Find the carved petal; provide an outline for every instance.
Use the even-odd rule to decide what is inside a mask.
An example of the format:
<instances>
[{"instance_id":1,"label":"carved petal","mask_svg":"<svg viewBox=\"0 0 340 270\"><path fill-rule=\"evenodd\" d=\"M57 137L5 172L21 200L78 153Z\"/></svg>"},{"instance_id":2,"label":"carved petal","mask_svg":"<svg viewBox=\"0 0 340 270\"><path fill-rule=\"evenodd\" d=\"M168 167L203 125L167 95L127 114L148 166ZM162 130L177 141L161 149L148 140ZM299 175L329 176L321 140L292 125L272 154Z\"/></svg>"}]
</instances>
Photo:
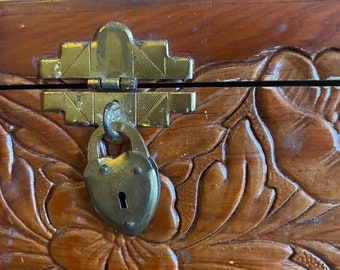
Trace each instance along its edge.
<instances>
[{"instance_id":1,"label":"carved petal","mask_svg":"<svg viewBox=\"0 0 340 270\"><path fill-rule=\"evenodd\" d=\"M82 182L65 182L55 187L51 194L50 199L47 204L47 211L53 225L60 230L64 228L81 228L90 229L101 232L107 230L109 230L106 224L102 222L95 212L86 193L85 184Z\"/></svg>"},{"instance_id":2,"label":"carved petal","mask_svg":"<svg viewBox=\"0 0 340 270\"><path fill-rule=\"evenodd\" d=\"M50 250L52 258L59 264L68 269L148 269L165 269L165 267L173 270L177 269L177 258L168 246L161 244L156 245L148 243L139 238L126 238L120 235L115 238L112 234L110 241L106 240L103 235L91 230L81 229L69 229L57 234L55 238L51 241ZM72 256L72 260L68 259Z\"/></svg>"},{"instance_id":3,"label":"carved petal","mask_svg":"<svg viewBox=\"0 0 340 270\"><path fill-rule=\"evenodd\" d=\"M302 239L304 243L308 241L318 241L327 243L331 243L336 246L336 245L340 246L340 225L338 221L340 220L340 207L337 206L322 215L316 216L302 223L293 223L278 230L273 234L274 238L282 241L284 238L288 237L294 242L300 242ZM319 225L322 224L322 226Z\"/></svg>"},{"instance_id":4,"label":"carved petal","mask_svg":"<svg viewBox=\"0 0 340 270\"><path fill-rule=\"evenodd\" d=\"M192 158L192 157L213 149L220 140L224 133L224 130L218 126L210 127L206 125L201 125L204 123L192 123L192 127L188 123L197 121L200 122L205 121L201 115L191 115L189 116L184 116L178 119L171 124L171 127L162 130L149 145L150 153L156 157L157 164L161 167L167 162L171 162L178 159L185 158ZM201 136L194 136L199 133Z\"/></svg>"},{"instance_id":5,"label":"carved petal","mask_svg":"<svg viewBox=\"0 0 340 270\"><path fill-rule=\"evenodd\" d=\"M23 225L32 231L32 237L39 239L39 241L47 241L51 235L40 218L39 212L37 206L34 182L35 180L33 171L30 165L24 159L17 157L14 161L12 171L11 179L3 179L0 182L0 186L3 195L3 199L9 207L8 211L13 212L16 217L20 220Z\"/></svg>"},{"instance_id":6,"label":"carved petal","mask_svg":"<svg viewBox=\"0 0 340 270\"><path fill-rule=\"evenodd\" d=\"M138 238L131 239L121 240L120 245L117 245L113 250L108 261L107 268L108 270L133 269L139 269L143 270L154 269L169 269L174 270L178 269L178 265L176 257L172 250L168 246L161 244L153 245L142 240Z\"/></svg>"},{"instance_id":7,"label":"carved petal","mask_svg":"<svg viewBox=\"0 0 340 270\"><path fill-rule=\"evenodd\" d=\"M0 160L1 176L1 180L9 180L11 176L12 168L14 160L13 143L12 139L6 130L4 129L2 125L0 125Z\"/></svg>"},{"instance_id":8,"label":"carved petal","mask_svg":"<svg viewBox=\"0 0 340 270\"><path fill-rule=\"evenodd\" d=\"M126 238L119 234L115 233L98 219L86 197L86 191L83 183L71 183L62 183L53 191L48 205L48 209L50 214L52 223L57 226L62 233L57 234L56 238L52 240L50 249L53 258L60 264L68 269L78 269L82 267L93 269L117 269L118 265L122 269L133 269L137 267L141 269L150 269L151 266L159 266L159 270L166 266L176 267L177 263L173 254L168 246L160 244L156 245L147 243L141 239L137 238ZM163 237L167 239L173 234L178 223L175 213L170 211L165 215L172 215L170 221L175 222L172 226L162 224L165 228L156 228L157 240ZM163 180L164 185L163 194L166 200L167 211L169 211L169 203L173 204L174 202L168 199L173 195L172 185L165 177ZM73 260L68 260L66 256L71 256ZM148 236L146 232L145 239ZM110 256L111 249L113 249Z\"/></svg>"},{"instance_id":9,"label":"carved petal","mask_svg":"<svg viewBox=\"0 0 340 270\"><path fill-rule=\"evenodd\" d=\"M325 116L325 117L329 122L334 124L334 126L338 133L340 133L340 123L339 119L340 109L340 105L338 101L340 98L340 93L339 88L335 87L323 89L315 110L319 113ZM324 51L317 55L314 60L314 64L319 74L320 78L324 80L326 79L339 78L340 74L339 69L334 69L335 66L339 66L340 62L340 56L339 49L332 48Z\"/></svg>"},{"instance_id":10,"label":"carved petal","mask_svg":"<svg viewBox=\"0 0 340 270\"><path fill-rule=\"evenodd\" d=\"M339 55L340 50L336 48L330 48L316 55L316 56L313 61L316 68L320 77L320 79L330 79L338 77L340 77L340 73L339 69L333 67L338 67L340 63L340 53Z\"/></svg>"},{"instance_id":11,"label":"carved petal","mask_svg":"<svg viewBox=\"0 0 340 270\"><path fill-rule=\"evenodd\" d=\"M280 169L288 176L295 181L308 193L316 199L327 201L336 201L340 200L339 172L340 172L338 147L339 143L335 130L322 118L299 110L288 101L279 90L275 91L271 89L260 88L256 90L256 105L260 116L269 130L274 143L274 147L275 159ZM323 140L318 139L323 137ZM323 181L318 180L323 179Z\"/></svg>"},{"instance_id":12,"label":"carved petal","mask_svg":"<svg viewBox=\"0 0 340 270\"><path fill-rule=\"evenodd\" d=\"M32 262L33 265L38 265L42 268L47 267L52 264L50 258L48 258L47 243L46 239L45 239L35 232L29 227L17 216L15 214L6 202L0 190L0 251L0 262L1 268L7 269L15 265L15 269L27 269L27 263Z\"/></svg>"},{"instance_id":13,"label":"carved petal","mask_svg":"<svg viewBox=\"0 0 340 270\"><path fill-rule=\"evenodd\" d=\"M183 250L177 253L180 264L185 270L214 269L214 270L221 269L242 269L267 270L277 269L290 270L297 269L302 270L303 268L289 261L288 259L292 254L293 252L289 246L277 242L257 241L242 243L234 243L223 245L215 245L211 246L201 245L197 245L188 249Z\"/></svg>"},{"instance_id":14,"label":"carved petal","mask_svg":"<svg viewBox=\"0 0 340 270\"><path fill-rule=\"evenodd\" d=\"M42 269L50 266L53 264L48 255L47 246L47 240L45 237L49 237L49 232L47 232L39 217L32 194L30 178L23 177L21 183L6 181L1 181L0 198L0 251L0 262L1 268L6 269L12 268L19 269L27 269L27 265L33 265ZM20 203L20 199L16 194L28 200L24 203ZM4 185L8 187L5 194L6 199L3 194ZM27 189L26 193L30 196L23 196L22 191ZM21 174L25 175L24 169ZM18 169L15 163L14 168Z\"/></svg>"},{"instance_id":15,"label":"carved petal","mask_svg":"<svg viewBox=\"0 0 340 270\"><path fill-rule=\"evenodd\" d=\"M74 229L72 230L67 230L57 234L50 244L50 252L53 259L59 264L69 270L88 269L104 269L108 257L113 246L113 244L107 241L102 235L90 230L82 229Z\"/></svg>"},{"instance_id":16,"label":"carved petal","mask_svg":"<svg viewBox=\"0 0 340 270\"><path fill-rule=\"evenodd\" d=\"M176 161L160 169L161 173L168 177L175 186L182 184L189 176L192 170L193 166L193 164L191 160L186 160L182 161Z\"/></svg>"},{"instance_id":17,"label":"carved petal","mask_svg":"<svg viewBox=\"0 0 340 270\"><path fill-rule=\"evenodd\" d=\"M52 182L55 183L63 182L68 181L82 181L82 176L79 172L79 171L67 164L63 162L59 161L55 162L53 162L46 165L42 168L43 173L44 173L46 178Z\"/></svg>"},{"instance_id":18,"label":"carved petal","mask_svg":"<svg viewBox=\"0 0 340 270\"><path fill-rule=\"evenodd\" d=\"M311 60L301 53L293 50L284 49L275 53L269 61L262 78L260 79L271 80L306 80L310 79L317 80L319 79L318 73L313 65ZM317 87L285 87L281 89L285 95L292 103L306 111L313 112L318 103L321 92L321 89Z\"/></svg>"},{"instance_id":19,"label":"carved petal","mask_svg":"<svg viewBox=\"0 0 340 270\"><path fill-rule=\"evenodd\" d=\"M20 270L21 269L25 270L28 269L28 266L32 267L33 265L35 269L50 269L49 266L50 268L54 264L50 258L46 255L44 256L40 254L33 254L17 252L4 252L0 253L0 260L1 268L4 269L16 269Z\"/></svg>"},{"instance_id":20,"label":"carved petal","mask_svg":"<svg viewBox=\"0 0 340 270\"><path fill-rule=\"evenodd\" d=\"M177 212L175 208L176 196L174 188L172 184L169 179L161 175L161 190L160 199L155 215L147 227L140 236L142 238L148 241L155 242L164 242L172 238L177 231L179 224L179 217Z\"/></svg>"},{"instance_id":21,"label":"carved petal","mask_svg":"<svg viewBox=\"0 0 340 270\"><path fill-rule=\"evenodd\" d=\"M302 54L291 50L283 50L275 54L275 55L269 62L268 69L265 76L268 80L273 74L277 75L275 79L285 80L304 79L320 79L324 80L338 77L338 70L330 67L338 66L340 62L339 51L335 49L329 49L316 56L314 63L308 58ZM304 111L311 113L316 113L334 125L339 133L339 125L338 116L340 110L338 101L340 97L340 91L334 87L315 88L307 87L295 88L297 87L289 88L286 87L282 89L286 99L287 97L290 101L290 102Z\"/></svg>"},{"instance_id":22,"label":"carved petal","mask_svg":"<svg viewBox=\"0 0 340 270\"><path fill-rule=\"evenodd\" d=\"M51 193L50 200L48 201L47 208L52 224L60 230L64 228L85 228L94 230L103 233L113 233L113 231L99 218L90 202L83 182L64 182L56 187ZM158 207L155 216L147 228L141 236L149 241L160 242L168 240L177 232L177 228L179 224L179 217L174 207L175 199L175 193L171 182L166 178L162 176L162 186L159 206Z\"/></svg>"}]
</instances>

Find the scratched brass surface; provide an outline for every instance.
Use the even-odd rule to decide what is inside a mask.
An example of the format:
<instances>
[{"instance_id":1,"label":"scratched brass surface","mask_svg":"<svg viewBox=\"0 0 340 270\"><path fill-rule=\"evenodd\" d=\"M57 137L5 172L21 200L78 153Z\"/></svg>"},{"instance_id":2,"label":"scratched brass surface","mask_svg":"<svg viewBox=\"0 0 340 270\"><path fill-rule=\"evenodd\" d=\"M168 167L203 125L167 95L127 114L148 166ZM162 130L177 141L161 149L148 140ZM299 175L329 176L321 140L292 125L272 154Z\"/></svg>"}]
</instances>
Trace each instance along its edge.
<instances>
[{"instance_id":1,"label":"scratched brass surface","mask_svg":"<svg viewBox=\"0 0 340 270\"><path fill-rule=\"evenodd\" d=\"M164 40L152 41L139 41L134 39L133 35L128 27L118 22L110 22L100 28L96 34L93 41L77 42L66 42L62 44L61 53L60 58L56 57L47 57L42 59L39 63L39 78L62 78L111 79L124 78L147 79L192 79L193 60L188 57L169 57L168 41Z\"/></svg>"},{"instance_id":2,"label":"scratched brass surface","mask_svg":"<svg viewBox=\"0 0 340 270\"><path fill-rule=\"evenodd\" d=\"M153 127L166 127L170 125L170 112L183 113L189 113L195 110L195 99L196 97L194 92L142 92L138 93L134 92L129 93L125 92L118 93L116 92L100 92L102 93L88 91L84 92L78 91L67 92L59 91L57 92L47 91L43 93L43 106L44 110L53 111L64 111L66 125L87 126L91 125L97 126L103 122L103 112L107 103L113 100L119 102L121 110L122 118L124 118L120 120L136 126Z\"/></svg>"}]
</instances>

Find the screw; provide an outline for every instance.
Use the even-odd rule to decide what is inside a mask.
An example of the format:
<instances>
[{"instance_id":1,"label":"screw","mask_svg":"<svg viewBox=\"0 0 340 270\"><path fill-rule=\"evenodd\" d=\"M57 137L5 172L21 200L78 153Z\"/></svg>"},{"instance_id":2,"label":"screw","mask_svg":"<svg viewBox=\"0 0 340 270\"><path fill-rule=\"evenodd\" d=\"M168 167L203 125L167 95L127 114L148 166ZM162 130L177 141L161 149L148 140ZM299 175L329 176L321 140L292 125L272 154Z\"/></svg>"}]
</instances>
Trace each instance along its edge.
<instances>
[{"instance_id":1,"label":"screw","mask_svg":"<svg viewBox=\"0 0 340 270\"><path fill-rule=\"evenodd\" d=\"M103 164L100 169L100 173L104 174L108 174L109 172L109 166L107 164Z\"/></svg>"},{"instance_id":2,"label":"screw","mask_svg":"<svg viewBox=\"0 0 340 270\"><path fill-rule=\"evenodd\" d=\"M143 169L140 167L135 167L134 169L134 173L137 175L141 175L143 173Z\"/></svg>"},{"instance_id":3,"label":"screw","mask_svg":"<svg viewBox=\"0 0 340 270\"><path fill-rule=\"evenodd\" d=\"M125 222L127 223L125 224L128 230L133 230L135 227L135 223L132 221L127 221L129 222Z\"/></svg>"}]
</instances>

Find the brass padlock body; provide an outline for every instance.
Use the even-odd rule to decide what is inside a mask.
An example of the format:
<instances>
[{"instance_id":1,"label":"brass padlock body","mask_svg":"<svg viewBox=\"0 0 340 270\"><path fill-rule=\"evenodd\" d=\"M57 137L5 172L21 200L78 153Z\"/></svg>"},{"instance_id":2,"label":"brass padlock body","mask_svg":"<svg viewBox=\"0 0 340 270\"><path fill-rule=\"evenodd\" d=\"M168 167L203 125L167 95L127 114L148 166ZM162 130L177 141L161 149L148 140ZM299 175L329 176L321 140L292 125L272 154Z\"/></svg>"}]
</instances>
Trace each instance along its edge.
<instances>
[{"instance_id":1,"label":"brass padlock body","mask_svg":"<svg viewBox=\"0 0 340 270\"><path fill-rule=\"evenodd\" d=\"M101 126L94 132L90 139L88 153L88 158L89 162L84 172L84 178L89 196L97 212L112 228L125 235L129 236L133 236L137 235L143 231L149 223L155 212L158 203L160 191L160 182L158 170L155 163L149 155L146 147L137 129L132 126L121 123L115 123L112 128L127 136L131 142L132 150L125 152L114 158L109 156L103 157L100 156L99 147L100 142L105 134Z\"/></svg>"}]
</instances>

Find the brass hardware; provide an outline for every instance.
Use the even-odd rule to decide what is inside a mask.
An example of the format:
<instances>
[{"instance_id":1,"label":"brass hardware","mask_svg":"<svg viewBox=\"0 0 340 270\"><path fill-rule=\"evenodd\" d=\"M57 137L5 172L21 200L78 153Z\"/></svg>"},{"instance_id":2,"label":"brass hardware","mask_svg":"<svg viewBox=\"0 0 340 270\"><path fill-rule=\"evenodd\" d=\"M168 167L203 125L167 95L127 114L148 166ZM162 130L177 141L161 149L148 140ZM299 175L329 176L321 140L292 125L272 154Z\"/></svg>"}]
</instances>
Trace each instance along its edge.
<instances>
[{"instance_id":1,"label":"brass hardware","mask_svg":"<svg viewBox=\"0 0 340 270\"><path fill-rule=\"evenodd\" d=\"M97 33L93 41L77 42L68 42L61 45L61 58L45 58L40 61L40 69L39 73L41 78L82 78L89 79L88 86L97 89L128 89L135 88L136 84L136 79L191 79L193 70L193 60L189 57L170 57L167 40L151 41L139 41L135 40L131 32L125 25L115 22L111 22L101 28Z\"/></svg>"},{"instance_id":2,"label":"brass hardware","mask_svg":"<svg viewBox=\"0 0 340 270\"><path fill-rule=\"evenodd\" d=\"M129 28L119 23L111 22L100 29L92 42L69 42L62 44L61 58L45 58L40 61L40 78L88 78L88 87L97 90L108 91L104 93L86 91L80 92L53 92L47 91L43 93L43 100L44 110L65 111L67 124L74 125L98 125L102 123L104 108L108 102L115 100L120 104L122 116L127 123L139 126L157 126L164 127L169 126L169 112L187 113L195 110L195 93L181 92L126 92L137 88L138 79L185 79L192 78L193 60L188 57L169 57L167 41L135 41ZM115 89L126 91L124 92L109 92Z\"/></svg>"},{"instance_id":3,"label":"brass hardware","mask_svg":"<svg viewBox=\"0 0 340 270\"><path fill-rule=\"evenodd\" d=\"M156 210L160 194L160 179L157 166L153 159L150 156L144 141L136 128L129 124L117 122L111 122L111 134L121 133L130 139L132 150L121 154L117 157L105 156L100 155L99 146L100 142L103 137L108 135L101 126L96 129L90 139L88 147L88 164L84 172L84 178L89 196L97 212L111 227L119 232L128 236L134 236L142 232L149 223Z\"/></svg>"},{"instance_id":4,"label":"brass hardware","mask_svg":"<svg viewBox=\"0 0 340 270\"><path fill-rule=\"evenodd\" d=\"M103 121L103 112L105 107L109 102L114 100L118 102L120 106L121 114L125 122L138 126L153 126L166 127L170 125L169 112L187 113L195 110L195 92L128 92L119 93L113 92L77 92L73 91L65 92L52 92L46 91L43 96L43 102L44 110L55 111L65 111L65 120L68 125L100 125Z\"/></svg>"},{"instance_id":5,"label":"brass hardware","mask_svg":"<svg viewBox=\"0 0 340 270\"><path fill-rule=\"evenodd\" d=\"M196 97L194 92L141 92L133 91L137 88L139 79L185 79L192 78L193 60L188 57L169 57L167 41L136 41L127 27L118 23L110 23L100 29L93 42L72 42L63 44L61 58L45 58L40 61L40 77L45 78L86 78L88 87L99 91L44 91L43 96L43 102L44 110L57 111L65 111L65 123L73 125L92 125L99 126L93 133L90 139L88 147L88 164L84 172L84 178L89 196L98 214L114 229L128 236L134 236L142 232L149 223L156 210L160 194L160 179L157 165L150 155L146 145L136 126L154 126L165 127L169 126L170 112L186 113L194 111ZM101 155L99 145L104 137L108 143L121 144L130 140L132 149L115 157Z\"/></svg>"}]
</instances>

